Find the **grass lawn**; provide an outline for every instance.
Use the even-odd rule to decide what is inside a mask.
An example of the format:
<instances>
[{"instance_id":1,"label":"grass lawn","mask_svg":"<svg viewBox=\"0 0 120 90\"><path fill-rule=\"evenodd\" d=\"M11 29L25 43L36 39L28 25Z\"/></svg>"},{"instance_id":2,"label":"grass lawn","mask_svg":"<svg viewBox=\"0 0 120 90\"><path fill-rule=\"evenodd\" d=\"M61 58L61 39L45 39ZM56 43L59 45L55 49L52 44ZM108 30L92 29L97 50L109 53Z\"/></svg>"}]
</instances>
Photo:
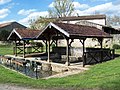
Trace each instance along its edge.
<instances>
[{"instance_id":1,"label":"grass lawn","mask_svg":"<svg viewBox=\"0 0 120 90\"><path fill-rule=\"evenodd\" d=\"M113 60L109 61L105 63L99 64L92 66L90 70L86 71L83 73L62 78L56 78L45 80L41 79L37 79L39 80L29 78L16 72L14 72L1 66L0 67L0 83L6 83L19 85L24 86L29 86L37 88L52 88L57 87L57 88L61 87L66 88L73 88L77 89L84 88L99 88L115 90L119 90L120 86L120 57Z\"/></svg>"},{"instance_id":2,"label":"grass lawn","mask_svg":"<svg viewBox=\"0 0 120 90\"><path fill-rule=\"evenodd\" d=\"M30 86L36 88L62 88L72 88L76 89L85 88L99 88L103 90L104 88L104 90L108 89L113 90L119 90L120 88L120 57L119 57L115 59L110 61L95 65L91 66L90 70L84 72L79 74L66 77L62 78L55 78L46 80L42 79L37 79L39 80L29 78L16 72L14 72L1 66L0 67L0 83L4 83L13 84L24 86Z\"/></svg>"},{"instance_id":3,"label":"grass lawn","mask_svg":"<svg viewBox=\"0 0 120 90\"><path fill-rule=\"evenodd\" d=\"M0 45L0 55L11 54L13 54L13 46L9 45Z\"/></svg>"},{"instance_id":4,"label":"grass lawn","mask_svg":"<svg viewBox=\"0 0 120 90\"><path fill-rule=\"evenodd\" d=\"M116 54L120 54L120 49L117 49L115 50Z\"/></svg>"}]
</instances>

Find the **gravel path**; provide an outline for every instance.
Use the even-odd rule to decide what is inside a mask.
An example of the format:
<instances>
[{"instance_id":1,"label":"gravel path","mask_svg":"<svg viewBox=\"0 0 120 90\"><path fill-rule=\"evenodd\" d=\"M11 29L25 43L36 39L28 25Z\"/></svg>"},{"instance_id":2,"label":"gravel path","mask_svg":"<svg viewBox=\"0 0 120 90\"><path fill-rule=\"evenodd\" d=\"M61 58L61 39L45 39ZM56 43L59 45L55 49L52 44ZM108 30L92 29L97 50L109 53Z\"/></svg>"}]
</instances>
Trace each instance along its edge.
<instances>
[{"instance_id":1,"label":"gravel path","mask_svg":"<svg viewBox=\"0 0 120 90\"><path fill-rule=\"evenodd\" d=\"M75 88L71 88L67 89L63 88L58 88L46 89L37 89L25 87L19 86L17 86L13 85L15 86L11 85L5 84L0 84L0 90L77 90Z\"/></svg>"},{"instance_id":2,"label":"gravel path","mask_svg":"<svg viewBox=\"0 0 120 90\"><path fill-rule=\"evenodd\" d=\"M45 79L56 78L60 78L65 77L71 75L77 74L83 72L83 70L75 70L73 71L61 72L61 73L47 77L43 78Z\"/></svg>"},{"instance_id":3,"label":"gravel path","mask_svg":"<svg viewBox=\"0 0 120 90\"><path fill-rule=\"evenodd\" d=\"M25 87L16 86L4 84L0 84L0 90L45 90L43 89L32 89Z\"/></svg>"},{"instance_id":4,"label":"gravel path","mask_svg":"<svg viewBox=\"0 0 120 90\"><path fill-rule=\"evenodd\" d=\"M56 78L60 78L65 77L71 75L77 74L87 70L89 70L89 68L81 67L77 67L73 66L73 70L68 71L59 73L48 77L43 78L45 79ZM72 69L72 66L71 67Z\"/></svg>"}]
</instances>

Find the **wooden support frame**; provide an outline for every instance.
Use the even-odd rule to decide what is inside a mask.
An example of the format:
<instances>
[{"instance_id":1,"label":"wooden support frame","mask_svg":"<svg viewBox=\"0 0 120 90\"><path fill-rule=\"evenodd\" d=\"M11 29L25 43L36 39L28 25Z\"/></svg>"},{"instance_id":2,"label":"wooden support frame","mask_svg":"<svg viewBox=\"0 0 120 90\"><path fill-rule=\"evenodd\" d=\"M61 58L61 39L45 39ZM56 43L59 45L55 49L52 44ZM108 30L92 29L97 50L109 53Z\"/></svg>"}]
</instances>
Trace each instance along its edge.
<instances>
[{"instance_id":1,"label":"wooden support frame","mask_svg":"<svg viewBox=\"0 0 120 90\"><path fill-rule=\"evenodd\" d=\"M71 39L71 41L69 42L70 39L69 38L66 38L67 45L66 50L66 58L67 56L66 63L65 62L66 66L69 66L70 64L70 60L69 56L70 52L70 48L73 41L74 43L74 39Z\"/></svg>"},{"instance_id":2,"label":"wooden support frame","mask_svg":"<svg viewBox=\"0 0 120 90\"><path fill-rule=\"evenodd\" d=\"M56 47L58 47L58 39L55 40Z\"/></svg>"},{"instance_id":3,"label":"wooden support frame","mask_svg":"<svg viewBox=\"0 0 120 90\"><path fill-rule=\"evenodd\" d=\"M23 58L25 58L25 40L23 40Z\"/></svg>"},{"instance_id":4,"label":"wooden support frame","mask_svg":"<svg viewBox=\"0 0 120 90\"><path fill-rule=\"evenodd\" d=\"M103 44L102 41L103 43L103 38L97 38L99 43L100 43L101 53L101 58L100 63L102 63L103 59L103 46L102 48Z\"/></svg>"},{"instance_id":5,"label":"wooden support frame","mask_svg":"<svg viewBox=\"0 0 120 90\"><path fill-rule=\"evenodd\" d=\"M38 52L40 52L39 48L40 50L40 47L36 47L32 46L33 47L30 47L34 49L33 53Z\"/></svg>"},{"instance_id":6,"label":"wooden support frame","mask_svg":"<svg viewBox=\"0 0 120 90\"><path fill-rule=\"evenodd\" d=\"M66 57L67 57L66 61L65 65L66 63L66 66L69 66L70 65L69 56L69 40L70 39L66 38L67 43L66 52Z\"/></svg>"},{"instance_id":7,"label":"wooden support frame","mask_svg":"<svg viewBox=\"0 0 120 90\"><path fill-rule=\"evenodd\" d=\"M100 47L102 50L103 46L102 48L103 44L102 41L103 43L103 38L97 38L99 43L100 43Z\"/></svg>"},{"instance_id":8,"label":"wooden support frame","mask_svg":"<svg viewBox=\"0 0 120 90\"><path fill-rule=\"evenodd\" d=\"M50 63L50 42L51 38L49 34L46 38L46 43L47 41L46 45L47 43L46 47L48 55L48 57L47 62Z\"/></svg>"},{"instance_id":9,"label":"wooden support frame","mask_svg":"<svg viewBox=\"0 0 120 90\"><path fill-rule=\"evenodd\" d=\"M16 51L14 52L15 56L17 56L17 41L15 40L15 50L14 51ZM14 49L14 48L13 48Z\"/></svg>"},{"instance_id":10,"label":"wooden support frame","mask_svg":"<svg viewBox=\"0 0 120 90\"><path fill-rule=\"evenodd\" d=\"M74 41L74 39L71 39L71 42L69 43L69 47L71 47L71 45Z\"/></svg>"},{"instance_id":11,"label":"wooden support frame","mask_svg":"<svg viewBox=\"0 0 120 90\"><path fill-rule=\"evenodd\" d=\"M50 62L50 38L47 42L48 48L48 60L46 61Z\"/></svg>"},{"instance_id":12,"label":"wooden support frame","mask_svg":"<svg viewBox=\"0 0 120 90\"><path fill-rule=\"evenodd\" d=\"M45 43L46 47L46 52L47 54L48 50L47 47L48 49L47 41L47 39Z\"/></svg>"},{"instance_id":13,"label":"wooden support frame","mask_svg":"<svg viewBox=\"0 0 120 90\"><path fill-rule=\"evenodd\" d=\"M85 54L85 42L86 38L82 38L84 39L79 39L83 46L83 66L84 68L86 63Z\"/></svg>"},{"instance_id":14,"label":"wooden support frame","mask_svg":"<svg viewBox=\"0 0 120 90\"><path fill-rule=\"evenodd\" d=\"M56 41L52 40L52 43L51 41L50 46Z\"/></svg>"},{"instance_id":15,"label":"wooden support frame","mask_svg":"<svg viewBox=\"0 0 120 90\"><path fill-rule=\"evenodd\" d=\"M48 39L42 41L45 43L46 51L47 54L47 40Z\"/></svg>"}]
</instances>

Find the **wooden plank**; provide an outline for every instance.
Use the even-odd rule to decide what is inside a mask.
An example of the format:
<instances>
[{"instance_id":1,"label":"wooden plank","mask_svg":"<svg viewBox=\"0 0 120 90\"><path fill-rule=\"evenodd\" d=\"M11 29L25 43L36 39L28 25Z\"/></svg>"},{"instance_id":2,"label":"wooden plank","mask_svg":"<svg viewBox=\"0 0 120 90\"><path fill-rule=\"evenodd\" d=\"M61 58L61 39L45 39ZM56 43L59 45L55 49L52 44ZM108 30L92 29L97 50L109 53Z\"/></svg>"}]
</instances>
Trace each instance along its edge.
<instances>
[{"instance_id":1,"label":"wooden plank","mask_svg":"<svg viewBox=\"0 0 120 90\"><path fill-rule=\"evenodd\" d=\"M25 41L23 39L23 58L25 58Z\"/></svg>"},{"instance_id":2,"label":"wooden plank","mask_svg":"<svg viewBox=\"0 0 120 90\"><path fill-rule=\"evenodd\" d=\"M48 60L46 61L50 62L50 40L46 41L48 42Z\"/></svg>"}]
</instances>

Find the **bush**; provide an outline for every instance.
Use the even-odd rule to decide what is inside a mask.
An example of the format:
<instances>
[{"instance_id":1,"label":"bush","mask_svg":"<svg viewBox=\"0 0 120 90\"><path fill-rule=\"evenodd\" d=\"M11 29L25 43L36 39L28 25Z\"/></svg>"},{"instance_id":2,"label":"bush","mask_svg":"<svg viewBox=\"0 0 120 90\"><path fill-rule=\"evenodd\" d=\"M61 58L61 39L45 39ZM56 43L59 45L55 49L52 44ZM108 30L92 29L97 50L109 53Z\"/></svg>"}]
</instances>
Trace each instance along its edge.
<instances>
[{"instance_id":1,"label":"bush","mask_svg":"<svg viewBox=\"0 0 120 90\"><path fill-rule=\"evenodd\" d=\"M113 47L113 49L120 49L120 45L116 44L114 44Z\"/></svg>"}]
</instances>

